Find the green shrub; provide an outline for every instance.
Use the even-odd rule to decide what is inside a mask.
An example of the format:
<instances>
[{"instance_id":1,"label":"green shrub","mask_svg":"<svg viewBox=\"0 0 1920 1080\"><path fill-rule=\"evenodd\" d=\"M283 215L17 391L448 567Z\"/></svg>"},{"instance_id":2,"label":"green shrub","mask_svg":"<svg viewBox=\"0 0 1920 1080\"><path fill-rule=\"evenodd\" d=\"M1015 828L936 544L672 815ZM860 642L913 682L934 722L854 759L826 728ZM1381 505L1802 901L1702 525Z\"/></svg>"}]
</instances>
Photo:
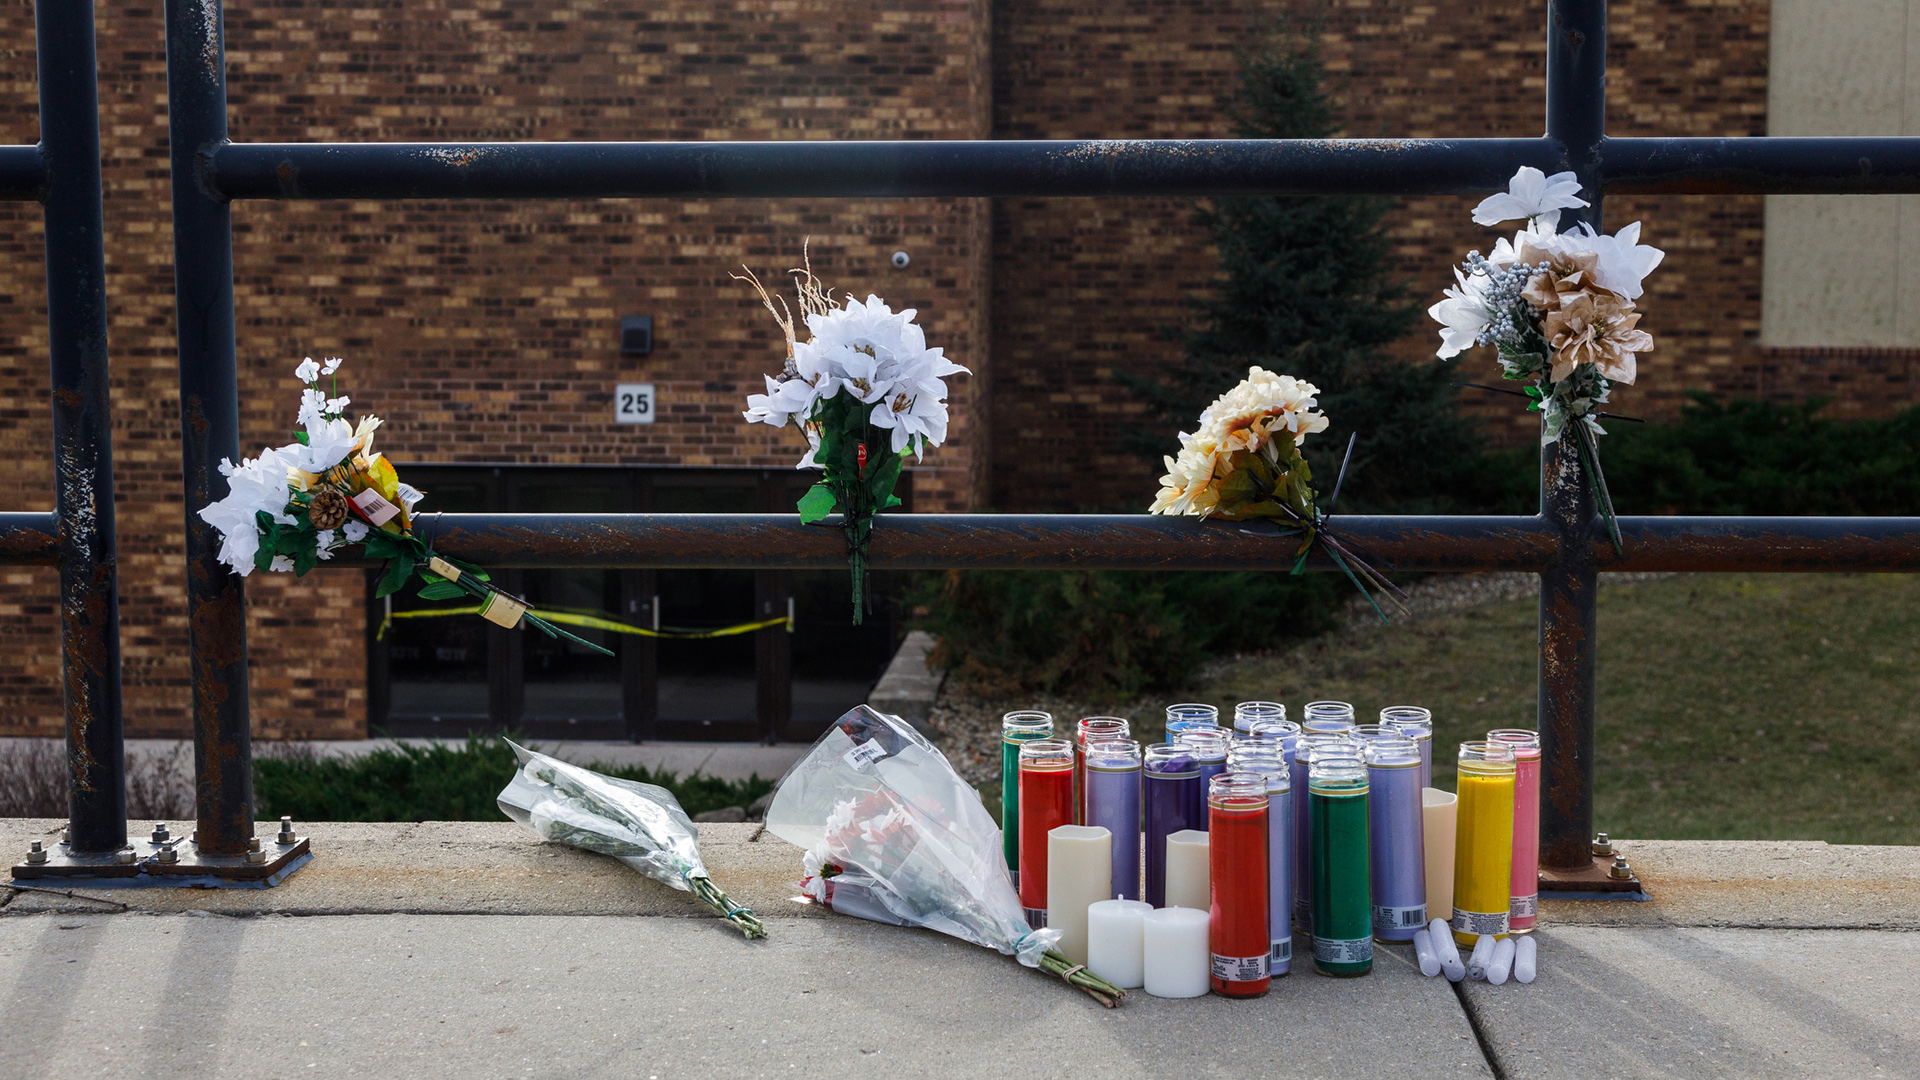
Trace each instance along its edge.
<instances>
[{"instance_id":1,"label":"green shrub","mask_svg":"<svg viewBox=\"0 0 1920 1080\"><path fill-rule=\"evenodd\" d=\"M300 821L503 821L495 801L516 770L515 754L503 740L471 737L464 746L398 744L356 756L256 757L254 764L255 798L264 819L290 814ZM773 788L773 782L754 776L744 781L728 781L698 774L683 779L674 773L635 766L590 765L598 772L668 788L690 815L734 805L745 807Z\"/></svg>"},{"instance_id":2,"label":"green shrub","mask_svg":"<svg viewBox=\"0 0 1920 1080\"><path fill-rule=\"evenodd\" d=\"M940 639L933 660L959 681L989 694L1040 692L1071 694L1098 701L1123 701L1140 693L1171 690L1189 683L1204 660L1218 654L1258 650L1327 629L1345 583L1322 573L1295 577L1283 572L973 571L924 578L914 599L927 612L922 623ZM1276 563L1288 562L1291 550L1276 539Z\"/></svg>"}]
</instances>

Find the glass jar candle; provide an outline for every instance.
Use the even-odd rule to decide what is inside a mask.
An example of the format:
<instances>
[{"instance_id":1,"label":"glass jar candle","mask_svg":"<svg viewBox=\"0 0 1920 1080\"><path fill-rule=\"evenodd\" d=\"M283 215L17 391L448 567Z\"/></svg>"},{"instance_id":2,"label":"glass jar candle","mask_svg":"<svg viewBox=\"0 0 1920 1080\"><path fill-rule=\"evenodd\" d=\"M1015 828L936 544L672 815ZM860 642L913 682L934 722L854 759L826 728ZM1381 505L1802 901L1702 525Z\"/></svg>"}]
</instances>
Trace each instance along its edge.
<instances>
[{"instance_id":1,"label":"glass jar candle","mask_svg":"<svg viewBox=\"0 0 1920 1080\"><path fill-rule=\"evenodd\" d=\"M1290 774L1280 743L1256 742L1235 747L1230 754L1230 774L1257 774L1265 778L1268 798L1267 845L1269 924L1269 974L1276 978L1290 972L1292 937L1293 876Z\"/></svg>"},{"instance_id":2,"label":"glass jar candle","mask_svg":"<svg viewBox=\"0 0 1920 1080\"><path fill-rule=\"evenodd\" d=\"M1023 743L1020 748L1020 872L1019 895L1030 926L1040 929L1046 922L1048 833L1058 826L1072 824L1073 769L1075 756L1071 743L1061 739L1043 739Z\"/></svg>"},{"instance_id":3,"label":"glass jar candle","mask_svg":"<svg viewBox=\"0 0 1920 1080\"><path fill-rule=\"evenodd\" d=\"M1489 732L1487 739L1512 747L1515 757L1514 815L1509 917L1509 931L1516 934L1530 933L1535 926L1537 916L1540 819L1539 808L1541 781L1542 753L1538 732L1528 729L1497 729Z\"/></svg>"},{"instance_id":4,"label":"glass jar candle","mask_svg":"<svg viewBox=\"0 0 1920 1080\"><path fill-rule=\"evenodd\" d=\"M1165 721L1166 741L1173 742L1181 731L1197 728L1219 728L1219 709L1213 705L1201 703L1176 703L1165 708Z\"/></svg>"},{"instance_id":5,"label":"glass jar candle","mask_svg":"<svg viewBox=\"0 0 1920 1080\"><path fill-rule=\"evenodd\" d=\"M1052 718L1049 713L1037 711L1016 711L1004 714L1002 725L1001 796L1001 818L1004 854L1011 878L1017 889L1020 854L1019 837L1019 750L1022 743L1052 737Z\"/></svg>"},{"instance_id":6,"label":"glass jar candle","mask_svg":"<svg viewBox=\"0 0 1920 1080\"><path fill-rule=\"evenodd\" d=\"M1309 838L1312 880L1312 939L1315 971L1343 978L1364 975L1371 970L1373 955L1372 917L1369 882L1368 772L1359 754L1330 747L1312 754L1309 765Z\"/></svg>"},{"instance_id":7,"label":"glass jar candle","mask_svg":"<svg viewBox=\"0 0 1920 1080\"><path fill-rule=\"evenodd\" d=\"M1199 766L1203 795L1212 778L1227 771L1227 755L1230 748L1230 739L1227 731L1217 728L1197 728L1183 731L1177 740L1189 749ZM1205 815L1203 806L1194 808L1196 813L1204 822ZM1192 827L1202 829L1206 828L1203 824Z\"/></svg>"},{"instance_id":8,"label":"glass jar candle","mask_svg":"<svg viewBox=\"0 0 1920 1080\"><path fill-rule=\"evenodd\" d=\"M1266 777L1257 774L1225 773L1213 778L1209 786L1209 933L1212 964L1211 989L1226 996L1249 997L1265 994L1270 986L1269 957L1268 797Z\"/></svg>"},{"instance_id":9,"label":"glass jar candle","mask_svg":"<svg viewBox=\"0 0 1920 1080\"><path fill-rule=\"evenodd\" d=\"M1369 740L1365 748L1369 787L1369 869L1374 937L1382 941L1411 941L1417 931L1427 924L1423 792L1419 780L1419 751L1413 740L1397 736Z\"/></svg>"},{"instance_id":10,"label":"glass jar candle","mask_svg":"<svg viewBox=\"0 0 1920 1080\"><path fill-rule=\"evenodd\" d=\"M1244 735L1250 733L1253 724L1258 721L1285 720L1287 715L1285 704L1266 701L1247 701L1238 703L1235 707L1233 726L1236 732Z\"/></svg>"},{"instance_id":11,"label":"glass jar candle","mask_svg":"<svg viewBox=\"0 0 1920 1080\"><path fill-rule=\"evenodd\" d=\"M1347 733L1355 738L1368 741L1384 738L1404 738L1398 732L1383 724L1355 724Z\"/></svg>"},{"instance_id":12,"label":"glass jar candle","mask_svg":"<svg viewBox=\"0 0 1920 1080\"><path fill-rule=\"evenodd\" d=\"M1257 720L1250 725L1246 737L1253 741L1269 741L1277 743L1299 734L1300 729L1298 724L1284 718Z\"/></svg>"},{"instance_id":13,"label":"glass jar candle","mask_svg":"<svg viewBox=\"0 0 1920 1080\"><path fill-rule=\"evenodd\" d=\"M1090 742L1083 752L1086 787L1086 825L1108 828L1112 838L1112 899L1139 900L1142 893L1140 865L1142 758L1139 742L1121 737Z\"/></svg>"},{"instance_id":14,"label":"glass jar candle","mask_svg":"<svg viewBox=\"0 0 1920 1080\"><path fill-rule=\"evenodd\" d=\"M1142 794L1144 840L1145 900L1156 908L1165 907L1166 837L1172 833L1203 827L1204 787L1200 779L1199 765L1187 745L1174 743L1146 746L1143 756Z\"/></svg>"},{"instance_id":15,"label":"glass jar candle","mask_svg":"<svg viewBox=\"0 0 1920 1080\"><path fill-rule=\"evenodd\" d=\"M1482 935L1505 935L1509 929L1515 778L1515 756L1511 747L1495 741L1463 741L1458 750L1455 864L1451 926L1458 946L1471 949Z\"/></svg>"},{"instance_id":16,"label":"glass jar candle","mask_svg":"<svg viewBox=\"0 0 1920 1080\"><path fill-rule=\"evenodd\" d=\"M1303 732L1330 733L1342 733L1352 729L1355 721L1355 710L1351 703L1336 701L1317 701L1308 703L1303 710L1301 724Z\"/></svg>"},{"instance_id":17,"label":"glass jar candle","mask_svg":"<svg viewBox=\"0 0 1920 1080\"><path fill-rule=\"evenodd\" d=\"M1419 748L1422 760L1420 771L1422 787L1432 787L1432 736L1433 732L1431 712L1423 707L1402 705L1385 707L1380 713L1381 723L1398 730L1404 735L1414 740Z\"/></svg>"},{"instance_id":18,"label":"glass jar candle","mask_svg":"<svg viewBox=\"0 0 1920 1080\"><path fill-rule=\"evenodd\" d=\"M1074 779L1075 785L1075 824L1088 824L1086 817L1086 785L1084 756L1085 748L1091 741L1130 737L1129 721L1121 717L1084 717L1076 723L1075 746L1076 754Z\"/></svg>"},{"instance_id":19,"label":"glass jar candle","mask_svg":"<svg viewBox=\"0 0 1920 1080\"><path fill-rule=\"evenodd\" d=\"M1309 789L1309 761L1314 751L1345 747L1358 754L1358 743L1344 734L1323 732L1313 733L1303 732L1293 740L1289 754L1290 786L1293 804L1291 818L1294 834L1291 850L1293 858L1294 918L1296 929L1304 933L1311 932L1311 893L1312 869L1309 859L1308 811Z\"/></svg>"}]
</instances>

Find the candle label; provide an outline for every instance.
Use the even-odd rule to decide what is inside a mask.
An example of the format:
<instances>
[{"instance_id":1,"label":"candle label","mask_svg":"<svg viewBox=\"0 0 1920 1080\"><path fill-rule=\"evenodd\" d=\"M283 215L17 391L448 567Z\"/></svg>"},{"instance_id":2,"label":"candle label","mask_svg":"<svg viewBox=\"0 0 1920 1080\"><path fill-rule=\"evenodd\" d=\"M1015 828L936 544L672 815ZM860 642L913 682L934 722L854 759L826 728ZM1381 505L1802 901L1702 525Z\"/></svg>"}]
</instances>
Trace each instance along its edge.
<instances>
[{"instance_id":1,"label":"candle label","mask_svg":"<svg viewBox=\"0 0 1920 1080\"><path fill-rule=\"evenodd\" d=\"M1023 908L1026 921L1031 929L1042 929L1046 927L1048 922L1047 918L1048 912L1046 908Z\"/></svg>"},{"instance_id":2,"label":"candle label","mask_svg":"<svg viewBox=\"0 0 1920 1080\"><path fill-rule=\"evenodd\" d=\"M1398 907L1377 905L1373 906L1373 925L1376 931L1387 931L1419 927L1427 925L1426 908L1424 904L1406 907Z\"/></svg>"},{"instance_id":3,"label":"candle label","mask_svg":"<svg viewBox=\"0 0 1920 1080\"><path fill-rule=\"evenodd\" d=\"M1456 933L1475 936L1494 935L1503 935L1509 933L1509 913L1505 911L1494 913L1471 912L1455 908L1451 922L1451 927Z\"/></svg>"},{"instance_id":4,"label":"candle label","mask_svg":"<svg viewBox=\"0 0 1920 1080\"><path fill-rule=\"evenodd\" d=\"M1212 954L1212 976L1225 981L1252 982L1269 977L1269 956L1265 954L1252 957L1230 957Z\"/></svg>"},{"instance_id":5,"label":"candle label","mask_svg":"<svg viewBox=\"0 0 1920 1080\"><path fill-rule=\"evenodd\" d=\"M1328 939L1315 936L1313 940L1314 960L1322 964L1343 964L1370 963L1373 958L1372 937L1346 940Z\"/></svg>"},{"instance_id":6,"label":"candle label","mask_svg":"<svg viewBox=\"0 0 1920 1080\"><path fill-rule=\"evenodd\" d=\"M1277 965L1291 962L1291 953L1292 939L1290 937L1272 941L1269 956L1269 965Z\"/></svg>"},{"instance_id":7,"label":"candle label","mask_svg":"<svg viewBox=\"0 0 1920 1080\"><path fill-rule=\"evenodd\" d=\"M857 744L842 757L853 769L865 771L866 767L888 756L887 752L877 742L871 741L864 741Z\"/></svg>"},{"instance_id":8,"label":"candle label","mask_svg":"<svg viewBox=\"0 0 1920 1080\"><path fill-rule=\"evenodd\" d=\"M1510 917L1514 919L1535 917L1537 913L1538 896L1534 895L1511 897Z\"/></svg>"}]
</instances>

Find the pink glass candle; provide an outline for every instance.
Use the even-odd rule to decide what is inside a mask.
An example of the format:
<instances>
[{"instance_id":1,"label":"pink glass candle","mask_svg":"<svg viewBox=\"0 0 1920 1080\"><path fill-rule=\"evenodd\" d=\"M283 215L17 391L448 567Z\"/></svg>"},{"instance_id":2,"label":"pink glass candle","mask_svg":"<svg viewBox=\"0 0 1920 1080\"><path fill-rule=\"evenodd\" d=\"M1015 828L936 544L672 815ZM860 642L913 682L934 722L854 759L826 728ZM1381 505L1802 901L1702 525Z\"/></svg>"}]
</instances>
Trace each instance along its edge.
<instances>
[{"instance_id":1,"label":"pink glass candle","mask_svg":"<svg viewBox=\"0 0 1920 1080\"><path fill-rule=\"evenodd\" d=\"M1513 825L1513 849L1511 874L1509 924L1511 933L1522 934L1531 932L1536 922L1538 901L1539 809L1541 774L1541 747L1537 731L1523 729L1497 729L1489 733L1489 740L1508 746L1514 751L1516 766Z\"/></svg>"}]
</instances>

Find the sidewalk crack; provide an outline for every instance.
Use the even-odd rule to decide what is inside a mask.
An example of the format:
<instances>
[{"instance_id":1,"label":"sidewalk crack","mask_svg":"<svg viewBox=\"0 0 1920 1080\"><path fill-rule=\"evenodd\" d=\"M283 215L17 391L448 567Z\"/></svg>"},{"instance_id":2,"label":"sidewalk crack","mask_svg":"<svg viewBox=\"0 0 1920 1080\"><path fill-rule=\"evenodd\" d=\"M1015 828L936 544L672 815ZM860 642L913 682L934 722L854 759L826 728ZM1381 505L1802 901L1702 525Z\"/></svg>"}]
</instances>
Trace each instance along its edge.
<instances>
[{"instance_id":1,"label":"sidewalk crack","mask_svg":"<svg viewBox=\"0 0 1920 1080\"><path fill-rule=\"evenodd\" d=\"M1510 1080L1508 1071L1504 1067L1488 1039L1476 1010L1465 992L1465 980L1457 983L1451 983L1451 987L1462 1008L1463 1012L1485 1061L1495 1080Z\"/></svg>"}]
</instances>

